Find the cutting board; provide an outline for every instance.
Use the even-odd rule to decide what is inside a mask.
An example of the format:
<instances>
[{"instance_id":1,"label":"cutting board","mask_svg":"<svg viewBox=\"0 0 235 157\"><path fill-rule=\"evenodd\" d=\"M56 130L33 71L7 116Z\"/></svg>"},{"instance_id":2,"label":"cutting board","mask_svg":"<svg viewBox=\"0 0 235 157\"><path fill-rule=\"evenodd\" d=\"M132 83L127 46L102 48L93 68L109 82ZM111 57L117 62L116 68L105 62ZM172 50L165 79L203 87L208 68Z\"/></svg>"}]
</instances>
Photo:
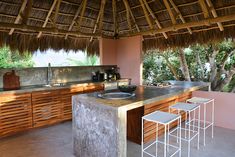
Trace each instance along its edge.
<instances>
[{"instance_id":1,"label":"cutting board","mask_svg":"<svg viewBox=\"0 0 235 157\"><path fill-rule=\"evenodd\" d=\"M3 89L6 90L12 90L19 89L20 87L20 77L16 75L14 70L10 71L12 72L8 72L3 75Z\"/></svg>"}]
</instances>

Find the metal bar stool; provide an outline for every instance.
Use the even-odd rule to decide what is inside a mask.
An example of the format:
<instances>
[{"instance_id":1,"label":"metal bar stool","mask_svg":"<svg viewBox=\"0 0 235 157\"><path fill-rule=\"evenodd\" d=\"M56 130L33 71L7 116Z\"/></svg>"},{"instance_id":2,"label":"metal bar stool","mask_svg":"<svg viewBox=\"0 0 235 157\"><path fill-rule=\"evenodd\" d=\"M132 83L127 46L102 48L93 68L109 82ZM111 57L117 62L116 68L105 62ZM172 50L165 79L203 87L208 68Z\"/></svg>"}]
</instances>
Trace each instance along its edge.
<instances>
[{"instance_id":1,"label":"metal bar stool","mask_svg":"<svg viewBox=\"0 0 235 157\"><path fill-rule=\"evenodd\" d=\"M163 151L164 157L168 156L167 153L167 147L169 147L169 146L175 149L175 151L169 156L171 157L178 153L179 153L179 157L181 157L181 140L179 140L179 142L178 146L174 145L168 143L169 139L167 141L167 127L169 131L169 125L173 123L174 122L178 121L178 123L180 126L180 127L176 126L179 128L179 137L177 137L177 140L180 139L181 135L181 117L180 115L169 113L160 111L156 111L154 112L149 114L142 117L142 140L141 144L142 152L142 157L144 156L144 153L150 156L154 157L158 157L158 143L164 145L164 153ZM156 140L144 147L144 121L148 121L151 122L156 123ZM164 126L164 141L160 141L158 136L158 132L159 124L160 124ZM155 156L146 150L155 144L156 146L156 149Z\"/></svg>"},{"instance_id":2,"label":"metal bar stool","mask_svg":"<svg viewBox=\"0 0 235 157\"><path fill-rule=\"evenodd\" d=\"M204 114L203 120L197 119L196 120L197 122L201 121L199 122L203 125L200 125L200 129L204 130L203 131L203 137L204 141L203 142L205 147L206 142L205 144L205 137L206 129L208 129L211 125L212 131L212 139L214 135L214 99L210 99L198 97L192 97L192 98L187 100L186 102L191 103L198 104L202 106L203 106L203 116ZM211 121L208 121L206 117L207 117L207 105L209 104L213 105L212 106ZM187 123L190 125L191 125L191 122Z\"/></svg>"},{"instance_id":3,"label":"metal bar stool","mask_svg":"<svg viewBox=\"0 0 235 157\"><path fill-rule=\"evenodd\" d=\"M197 129L196 131L194 126L192 126L192 130L190 124L187 128L186 122L187 124L187 115L190 122L191 121L195 121L196 117L196 111L198 111L198 119L200 119L200 105L194 104L185 103L181 102L179 102L169 107L169 112L171 113L172 110L177 111L177 112L179 116L181 111L185 112L186 117L185 122L185 126L181 128L185 132L185 136L181 136L181 140L188 142L188 157L190 157L190 148L191 142L194 138L198 137L197 144L197 148L199 149L200 131L200 123L198 123ZM174 133L175 131L175 129L171 131L169 135L172 136L176 136ZM191 116L193 113L193 118L191 118ZM177 132L177 136L178 136L178 130Z\"/></svg>"}]
</instances>

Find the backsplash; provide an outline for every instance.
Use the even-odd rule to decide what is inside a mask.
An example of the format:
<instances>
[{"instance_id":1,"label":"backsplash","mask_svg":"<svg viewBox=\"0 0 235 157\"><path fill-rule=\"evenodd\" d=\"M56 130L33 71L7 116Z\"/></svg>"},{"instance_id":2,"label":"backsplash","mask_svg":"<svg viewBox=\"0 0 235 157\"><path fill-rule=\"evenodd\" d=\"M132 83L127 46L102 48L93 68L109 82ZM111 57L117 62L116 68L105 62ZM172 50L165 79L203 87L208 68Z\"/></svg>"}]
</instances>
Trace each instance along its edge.
<instances>
[{"instance_id":1,"label":"backsplash","mask_svg":"<svg viewBox=\"0 0 235 157\"><path fill-rule=\"evenodd\" d=\"M62 67L51 67L52 73L52 83L64 83L69 82L84 81L91 80L91 72L94 71L103 71L107 69L109 69L113 67L116 67L116 65L106 65L102 66L82 66ZM38 67L40 68L36 68L10 69L0 69L0 88L3 88L3 76L6 72L10 72L11 70L15 70L16 74L16 75L20 76L20 82L21 86L40 85L47 84L47 67Z\"/></svg>"}]
</instances>

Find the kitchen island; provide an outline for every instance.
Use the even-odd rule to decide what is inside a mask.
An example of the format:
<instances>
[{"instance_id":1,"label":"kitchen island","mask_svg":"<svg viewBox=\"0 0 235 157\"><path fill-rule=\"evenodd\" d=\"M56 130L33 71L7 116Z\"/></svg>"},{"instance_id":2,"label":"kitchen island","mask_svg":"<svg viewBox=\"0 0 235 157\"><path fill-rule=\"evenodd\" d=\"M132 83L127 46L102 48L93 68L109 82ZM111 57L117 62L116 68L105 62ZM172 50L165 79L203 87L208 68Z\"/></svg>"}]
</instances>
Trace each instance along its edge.
<instances>
[{"instance_id":1,"label":"kitchen island","mask_svg":"<svg viewBox=\"0 0 235 157\"><path fill-rule=\"evenodd\" d=\"M97 97L98 93L85 94L73 96L72 100L73 106L73 131L74 153L76 157L115 157L126 157L127 139L139 143L141 136L141 117L146 114L153 112L157 110L168 111L168 107L178 101L183 101L191 97L193 91L204 88L208 88L210 84L202 82L191 82L171 81L172 86L166 88L162 88L147 86L139 86L135 92L135 96L129 99L117 100L102 99ZM150 123L146 123L144 126L144 140L148 141L154 138L155 132L154 126Z\"/></svg>"}]
</instances>

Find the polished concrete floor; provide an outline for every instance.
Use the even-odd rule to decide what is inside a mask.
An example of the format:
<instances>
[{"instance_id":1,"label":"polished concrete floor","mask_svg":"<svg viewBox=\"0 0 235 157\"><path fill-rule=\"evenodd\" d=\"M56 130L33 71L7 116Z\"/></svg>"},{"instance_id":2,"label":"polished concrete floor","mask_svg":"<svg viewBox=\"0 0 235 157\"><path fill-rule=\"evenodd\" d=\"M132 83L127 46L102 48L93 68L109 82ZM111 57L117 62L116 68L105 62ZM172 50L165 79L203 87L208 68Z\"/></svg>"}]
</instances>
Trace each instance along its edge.
<instances>
[{"instance_id":1,"label":"polished concrete floor","mask_svg":"<svg viewBox=\"0 0 235 157\"><path fill-rule=\"evenodd\" d=\"M64 123L45 128L38 129L28 132L26 132L9 137L1 139L0 142L0 157L73 157L72 142L72 135L71 122L66 122ZM200 150L197 150L194 140L191 148L192 152L191 153L191 157L235 157L235 131L217 127L215 127L215 135L214 139L211 139L208 132L207 139L207 144L205 147L200 143ZM141 147L138 145L128 141L128 150L127 157L141 157ZM186 143L182 143L183 146L182 157L187 157L187 150Z\"/></svg>"}]
</instances>

